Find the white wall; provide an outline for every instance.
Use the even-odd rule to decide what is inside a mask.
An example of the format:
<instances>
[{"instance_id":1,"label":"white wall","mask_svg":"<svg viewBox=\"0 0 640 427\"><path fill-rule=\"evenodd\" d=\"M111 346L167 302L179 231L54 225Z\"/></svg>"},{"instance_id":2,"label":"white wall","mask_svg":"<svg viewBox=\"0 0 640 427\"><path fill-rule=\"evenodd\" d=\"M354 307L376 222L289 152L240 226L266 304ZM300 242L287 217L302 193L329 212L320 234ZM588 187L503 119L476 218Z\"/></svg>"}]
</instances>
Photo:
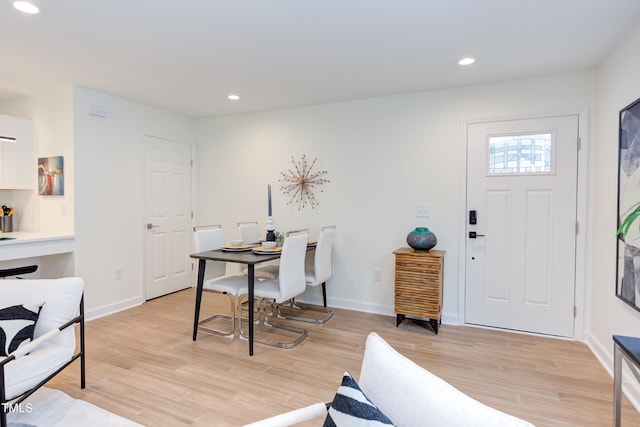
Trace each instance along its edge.
<instances>
[{"instance_id":1,"label":"white wall","mask_svg":"<svg viewBox=\"0 0 640 427\"><path fill-rule=\"evenodd\" d=\"M57 232L63 234L74 234L75 176L75 163L73 121L73 104L71 87L65 87L58 91L34 99L34 115L38 136L38 157L64 156L64 196L38 196L37 214L38 220L36 226L40 232Z\"/></svg>"},{"instance_id":2,"label":"white wall","mask_svg":"<svg viewBox=\"0 0 640 427\"><path fill-rule=\"evenodd\" d=\"M606 367L611 370L613 349L612 334L640 336L640 313L615 297L616 263L617 191L618 151L618 130L619 110L640 97L640 58L637 53L640 48L640 24L626 38L623 42L598 69L598 103L597 118L598 128L591 172L592 201L590 207L593 213L590 231L592 235L590 271L591 282L591 315L589 344ZM635 387L635 393L631 397L635 401L636 407L640 408L640 387Z\"/></svg>"},{"instance_id":3,"label":"white wall","mask_svg":"<svg viewBox=\"0 0 640 427\"><path fill-rule=\"evenodd\" d=\"M76 238L75 273L86 280L86 302L88 317L102 315L143 302L144 252L143 142L145 134L193 144L195 140L195 120L155 109L120 98L78 87L73 89L73 116L76 176L75 234ZM107 117L99 117L88 114L92 105L106 109ZM123 269L123 278L118 280L113 279L116 266Z\"/></svg>"},{"instance_id":4,"label":"white wall","mask_svg":"<svg viewBox=\"0 0 640 427\"><path fill-rule=\"evenodd\" d=\"M274 216L276 228L282 230L310 227L313 238L322 225L333 224L337 226L334 258L335 274L328 284L329 305L393 315L393 298L394 250L405 245L406 234L417 226L428 226L438 237L438 249L446 250L443 321L457 324L459 287L465 285L458 273L460 236L464 229L464 207L460 199L463 149L463 124L465 120L533 115L568 111L578 113L595 107L595 71L586 71L548 77L276 111L204 120L199 121L197 168L198 193L196 208L198 224L220 223L224 226L227 240L234 238L236 221L257 220L264 226L267 184L274 186ZM320 209L300 211L288 205L279 190L280 172L291 168L291 156L299 159L304 153L310 161L317 157L321 168L327 170L330 182L319 196ZM418 203L430 204L431 218L415 218L415 208ZM304 299L320 302L319 289L312 289ZM373 282L373 268L382 268L383 282Z\"/></svg>"},{"instance_id":5,"label":"white wall","mask_svg":"<svg viewBox=\"0 0 640 427\"><path fill-rule=\"evenodd\" d=\"M37 157L63 155L65 164L65 196L43 196L19 190L0 190L1 201L14 200L24 212L34 212L31 219L27 213L23 218L23 231L53 232L59 234L76 234L75 254L71 257L57 257L31 261L47 265L48 272L56 269L83 277L86 283L85 297L87 318L96 317L141 303L144 299L143 287L144 271L143 188L142 184L143 160L142 142L145 134L193 144L195 140L196 120L155 109L120 98L82 88L63 87L31 98L21 98L0 103L0 113L33 119L36 125ZM88 114L92 105L106 109L107 117L98 117ZM123 279L114 280L114 270L117 266L123 269Z\"/></svg>"},{"instance_id":6,"label":"white wall","mask_svg":"<svg viewBox=\"0 0 640 427\"><path fill-rule=\"evenodd\" d=\"M29 192L22 190L4 190L0 195L4 203L15 206L19 216L19 231L55 232L61 234L73 234L74 215L74 151L72 91L70 87L61 87L37 96L6 101L0 104L0 113L34 120L36 131L36 157L64 156L65 196L37 196L37 191ZM34 159L34 189L37 175L36 168L38 160Z\"/></svg>"}]
</instances>

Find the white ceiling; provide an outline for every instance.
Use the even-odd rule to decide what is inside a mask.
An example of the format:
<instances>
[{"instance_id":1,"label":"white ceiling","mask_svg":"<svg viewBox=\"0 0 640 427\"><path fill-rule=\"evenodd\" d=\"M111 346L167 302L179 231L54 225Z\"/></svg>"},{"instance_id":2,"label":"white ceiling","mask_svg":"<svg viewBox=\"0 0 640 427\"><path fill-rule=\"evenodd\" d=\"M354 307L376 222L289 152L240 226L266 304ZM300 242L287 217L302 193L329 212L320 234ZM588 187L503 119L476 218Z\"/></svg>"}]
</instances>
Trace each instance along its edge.
<instances>
[{"instance_id":1,"label":"white ceiling","mask_svg":"<svg viewBox=\"0 0 640 427\"><path fill-rule=\"evenodd\" d=\"M27 16L13 9L10 0L0 0L0 57L0 100L36 94L62 84L82 86L196 118L333 102L558 73L596 67L640 18L640 0L225 0L36 0L46 12L39 16ZM465 70L456 65L456 58L467 55L477 56L478 62ZM241 100L234 102L227 100L228 93L239 93Z\"/></svg>"}]
</instances>

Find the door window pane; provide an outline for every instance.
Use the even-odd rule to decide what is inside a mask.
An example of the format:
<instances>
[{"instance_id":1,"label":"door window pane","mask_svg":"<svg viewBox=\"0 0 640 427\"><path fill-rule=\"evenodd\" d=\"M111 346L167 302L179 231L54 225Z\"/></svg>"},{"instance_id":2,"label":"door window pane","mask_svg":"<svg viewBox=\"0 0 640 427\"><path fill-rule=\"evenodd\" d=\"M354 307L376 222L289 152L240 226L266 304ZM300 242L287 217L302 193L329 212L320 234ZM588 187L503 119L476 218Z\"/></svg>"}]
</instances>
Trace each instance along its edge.
<instances>
[{"instance_id":1,"label":"door window pane","mask_svg":"<svg viewBox=\"0 0 640 427\"><path fill-rule=\"evenodd\" d=\"M489 136L489 160L488 169L489 175L502 174L548 174L553 172L553 132L544 133Z\"/></svg>"}]
</instances>

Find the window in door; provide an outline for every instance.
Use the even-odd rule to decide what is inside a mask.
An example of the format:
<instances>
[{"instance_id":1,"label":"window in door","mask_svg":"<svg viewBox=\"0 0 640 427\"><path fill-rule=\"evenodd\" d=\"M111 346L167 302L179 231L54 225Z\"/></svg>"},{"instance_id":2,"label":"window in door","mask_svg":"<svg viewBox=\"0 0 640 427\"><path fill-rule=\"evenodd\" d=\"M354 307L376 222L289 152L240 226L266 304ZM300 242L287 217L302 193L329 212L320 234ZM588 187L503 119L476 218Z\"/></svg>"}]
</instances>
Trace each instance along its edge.
<instances>
[{"instance_id":1,"label":"window in door","mask_svg":"<svg viewBox=\"0 0 640 427\"><path fill-rule=\"evenodd\" d=\"M488 135L488 175L550 174L554 172L554 132L549 132L540 133L507 135Z\"/></svg>"}]
</instances>

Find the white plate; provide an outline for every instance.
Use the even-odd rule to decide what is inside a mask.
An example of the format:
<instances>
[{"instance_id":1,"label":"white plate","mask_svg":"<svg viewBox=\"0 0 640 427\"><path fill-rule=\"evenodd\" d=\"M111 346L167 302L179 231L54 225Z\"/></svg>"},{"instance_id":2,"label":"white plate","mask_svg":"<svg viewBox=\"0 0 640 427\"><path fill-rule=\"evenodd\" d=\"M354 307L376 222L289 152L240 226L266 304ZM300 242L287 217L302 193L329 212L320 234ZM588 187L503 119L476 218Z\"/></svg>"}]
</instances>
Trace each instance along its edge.
<instances>
[{"instance_id":1,"label":"white plate","mask_svg":"<svg viewBox=\"0 0 640 427\"><path fill-rule=\"evenodd\" d=\"M252 246L250 245L232 246L234 245L226 245L219 248L223 251L236 252L248 251L252 249Z\"/></svg>"},{"instance_id":2,"label":"white plate","mask_svg":"<svg viewBox=\"0 0 640 427\"><path fill-rule=\"evenodd\" d=\"M270 254L279 253L282 251L282 247L278 247L270 249L261 246L256 248L255 249L254 247L253 252L257 254Z\"/></svg>"}]
</instances>

